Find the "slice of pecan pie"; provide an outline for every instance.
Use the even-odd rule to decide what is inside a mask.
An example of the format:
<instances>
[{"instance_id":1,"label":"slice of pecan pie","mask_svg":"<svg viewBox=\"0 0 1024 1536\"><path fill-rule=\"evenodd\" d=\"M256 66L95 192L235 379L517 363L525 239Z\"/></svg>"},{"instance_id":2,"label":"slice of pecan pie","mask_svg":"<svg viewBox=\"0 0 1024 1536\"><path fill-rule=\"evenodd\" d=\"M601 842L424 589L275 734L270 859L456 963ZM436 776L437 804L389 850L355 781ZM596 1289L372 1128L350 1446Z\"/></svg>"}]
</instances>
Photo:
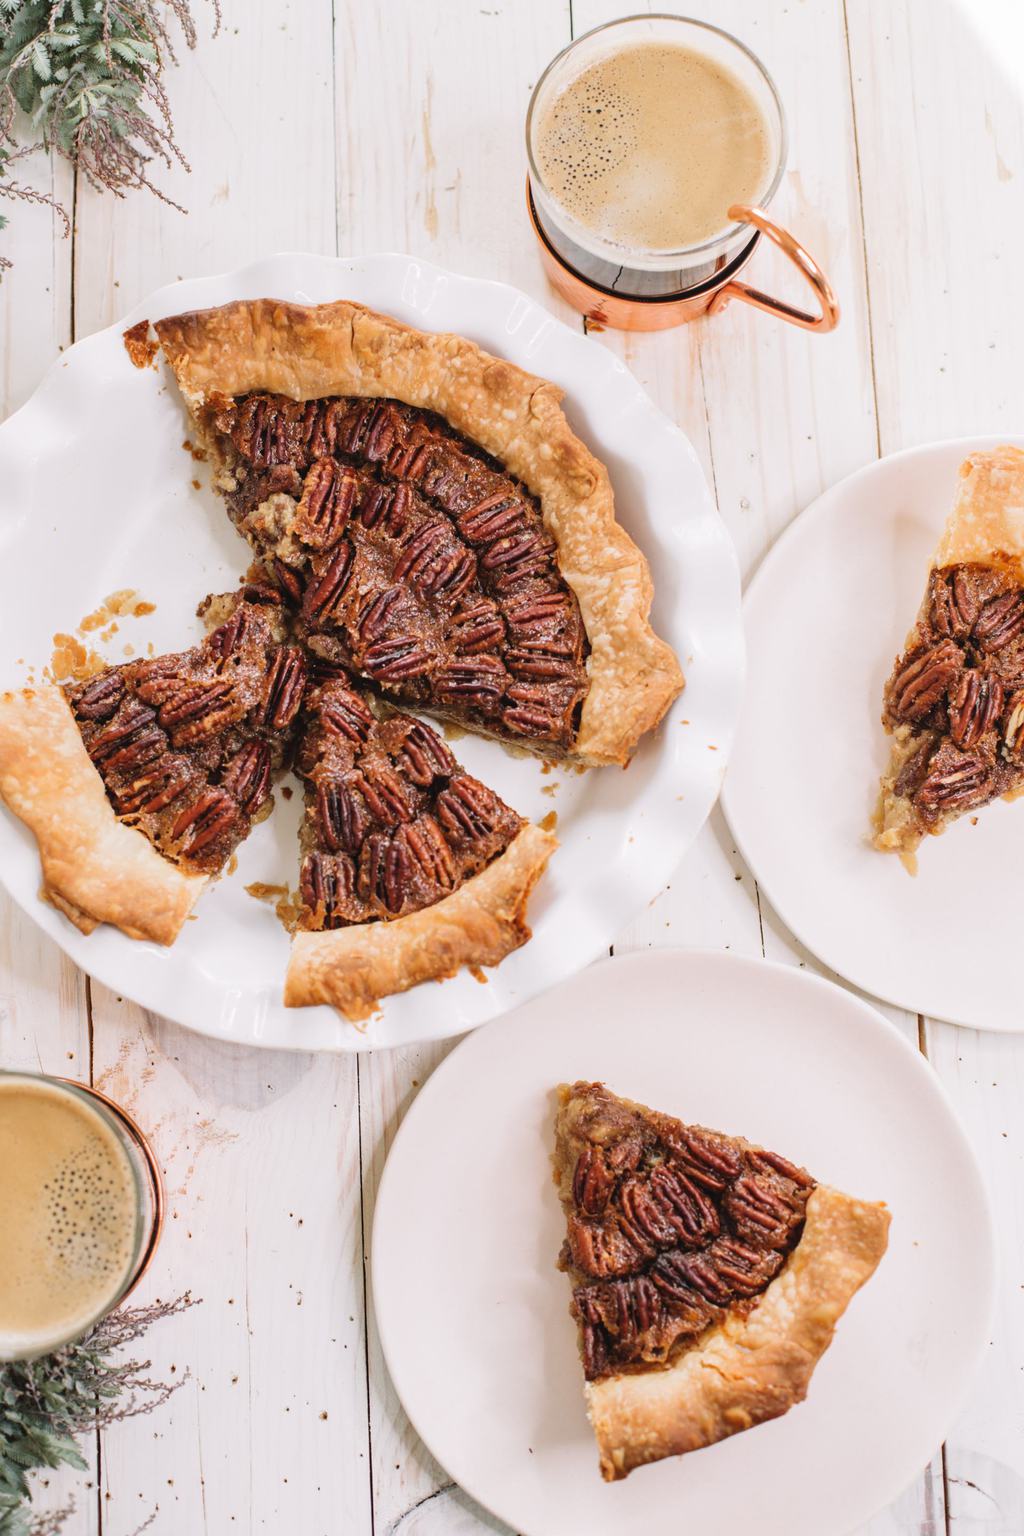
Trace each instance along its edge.
<instances>
[{"instance_id":1,"label":"slice of pecan pie","mask_svg":"<svg viewBox=\"0 0 1024 1536\"><path fill-rule=\"evenodd\" d=\"M422 721L385 709L342 678L330 678L313 686L305 701L305 726L296 764L306 790L300 883L302 909L286 980L286 1004L331 1003L354 1021L368 1016L381 996L455 974L461 965L494 965L531 936L524 917L528 898L557 842L548 832L526 823L491 790L464 771L442 739Z\"/></svg>"},{"instance_id":2,"label":"slice of pecan pie","mask_svg":"<svg viewBox=\"0 0 1024 1536\"><path fill-rule=\"evenodd\" d=\"M883 724L892 737L891 757L883 778L875 822L875 847L900 853L912 869L915 850L925 835L942 833L952 820L1024 787L1024 452L1011 446L972 455L961 467L957 498L935 555L919 615L884 689Z\"/></svg>"},{"instance_id":3,"label":"slice of pecan pie","mask_svg":"<svg viewBox=\"0 0 1024 1536\"><path fill-rule=\"evenodd\" d=\"M284 759L303 695L307 669L301 648L285 642L274 609L235 599L229 617L199 644L184 652L112 666L83 683L63 688L50 684L0 695L0 795L36 836L42 862L44 895L86 933L106 921L131 936L169 944L174 940L207 879L218 873L268 805L272 776Z\"/></svg>"},{"instance_id":4,"label":"slice of pecan pie","mask_svg":"<svg viewBox=\"0 0 1024 1536\"><path fill-rule=\"evenodd\" d=\"M216 481L235 523L297 611L301 633L313 652L346 666L390 697L540 753L596 764L627 763L642 735L658 723L683 683L676 659L647 623L652 591L646 561L616 521L607 473L569 429L557 389L455 336L423 333L344 301L308 309L264 299L157 321L155 330L218 471Z\"/></svg>"},{"instance_id":5,"label":"slice of pecan pie","mask_svg":"<svg viewBox=\"0 0 1024 1536\"><path fill-rule=\"evenodd\" d=\"M871 1277L887 1246L889 1215L884 1206L862 1202L822 1185L775 1153L621 1099L597 1082L562 1086L556 1124L555 1174L567 1220L567 1235L559 1262L573 1283L571 1310L578 1324L587 1405L605 1480L621 1479L643 1464L702 1448L788 1411L805 1398L812 1374L853 1294Z\"/></svg>"}]
</instances>

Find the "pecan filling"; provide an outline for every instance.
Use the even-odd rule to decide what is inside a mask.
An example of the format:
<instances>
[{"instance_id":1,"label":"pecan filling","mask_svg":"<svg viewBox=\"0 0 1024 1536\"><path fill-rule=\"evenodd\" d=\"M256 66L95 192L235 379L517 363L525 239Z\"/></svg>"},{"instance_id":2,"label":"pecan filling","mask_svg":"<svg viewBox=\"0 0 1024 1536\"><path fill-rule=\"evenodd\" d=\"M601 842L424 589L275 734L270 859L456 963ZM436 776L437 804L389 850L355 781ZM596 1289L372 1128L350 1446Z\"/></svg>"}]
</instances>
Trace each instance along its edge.
<instances>
[{"instance_id":1,"label":"pecan filling","mask_svg":"<svg viewBox=\"0 0 1024 1536\"><path fill-rule=\"evenodd\" d=\"M1024 775L1024 591L1009 574L990 566L959 564L931 572L927 596L909 648L897 660L885 688L883 721L889 730L907 726L915 740L895 784L896 793L910 799L923 826L933 827L945 818L975 808L1019 785Z\"/></svg>"},{"instance_id":2,"label":"pecan filling","mask_svg":"<svg viewBox=\"0 0 1024 1536\"><path fill-rule=\"evenodd\" d=\"M499 464L434 414L387 399L344 397L298 402L266 393L211 402L205 423L229 472L226 497L232 520L261 557L267 574L297 610L299 630L312 651L352 669L395 698L468 723L478 729L548 751L568 750L574 739L587 686L585 629L575 595L559 571L555 541L546 533L537 500Z\"/></svg>"},{"instance_id":3,"label":"pecan filling","mask_svg":"<svg viewBox=\"0 0 1024 1536\"><path fill-rule=\"evenodd\" d=\"M304 857L301 869L302 925L313 929L334 928L370 920L394 918L433 904L481 870L508 846L521 827L521 819L497 795L464 771L442 739L424 723L397 712L382 718L340 677L315 684L306 697L307 722L296 764L306 783L306 814L302 834Z\"/></svg>"},{"instance_id":4,"label":"pecan filling","mask_svg":"<svg viewBox=\"0 0 1024 1536\"><path fill-rule=\"evenodd\" d=\"M584 1370L588 1380L669 1363L730 1309L751 1307L776 1274L799 1239L813 1182L806 1172L773 1153L723 1135L623 1103L598 1084L577 1084L572 1091L576 1112L576 1135L584 1139L572 1175L571 1202L567 1202L567 1237L559 1262L573 1279L572 1310L579 1326Z\"/></svg>"},{"instance_id":5,"label":"pecan filling","mask_svg":"<svg viewBox=\"0 0 1024 1536\"><path fill-rule=\"evenodd\" d=\"M162 854L196 873L216 872L246 835L268 798L273 773L283 761L305 687L306 665L300 648L282 643L265 609L241 600L227 620L200 644L185 652L112 667L66 693L86 746L118 817L144 831Z\"/></svg>"}]
</instances>

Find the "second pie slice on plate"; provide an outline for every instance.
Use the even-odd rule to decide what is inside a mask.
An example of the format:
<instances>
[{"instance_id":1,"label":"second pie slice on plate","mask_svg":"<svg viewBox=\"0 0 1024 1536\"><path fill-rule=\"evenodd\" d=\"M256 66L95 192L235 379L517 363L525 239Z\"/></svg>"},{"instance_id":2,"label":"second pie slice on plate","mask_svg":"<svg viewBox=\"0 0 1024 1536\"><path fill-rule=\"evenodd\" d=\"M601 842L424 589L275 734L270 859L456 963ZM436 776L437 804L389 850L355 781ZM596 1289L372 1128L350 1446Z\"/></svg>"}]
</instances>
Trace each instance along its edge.
<instances>
[{"instance_id":1,"label":"second pie slice on plate","mask_svg":"<svg viewBox=\"0 0 1024 1536\"><path fill-rule=\"evenodd\" d=\"M816 1363L832 1341L836 1323L859 1288L871 1277L887 1247L888 1211L819 1184L806 1172L773 1152L706 1128L693 1126L618 1096L598 1082L562 1086L556 1124L555 1174L568 1228L560 1263L572 1279L572 1312L577 1322L588 1409L605 1479L618 1480L646 1463L700 1449L786 1412L805 1397Z\"/></svg>"},{"instance_id":2,"label":"second pie slice on plate","mask_svg":"<svg viewBox=\"0 0 1024 1536\"><path fill-rule=\"evenodd\" d=\"M1024 786L1024 451L1008 446L971 455L962 465L956 499L934 557L920 611L884 690L883 724L892 737L890 761L883 776L875 823L875 847L899 853L912 869L915 851L925 835L942 833L952 821Z\"/></svg>"}]
</instances>

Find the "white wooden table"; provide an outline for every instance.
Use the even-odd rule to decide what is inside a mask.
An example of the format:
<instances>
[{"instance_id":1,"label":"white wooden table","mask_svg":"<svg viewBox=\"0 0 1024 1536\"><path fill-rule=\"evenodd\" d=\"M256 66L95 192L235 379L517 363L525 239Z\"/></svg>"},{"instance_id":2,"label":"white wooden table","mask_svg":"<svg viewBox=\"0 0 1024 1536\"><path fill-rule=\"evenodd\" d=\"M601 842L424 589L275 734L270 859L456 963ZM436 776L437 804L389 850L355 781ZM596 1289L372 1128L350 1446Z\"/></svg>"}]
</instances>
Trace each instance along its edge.
<instances>
[{"instance_id":1,"label":"white wooden table","mask_svg":"<svg viewBox=\"0 0 1024 1536\"><path fill-rule=\"evenodd\" d=\"M129 1107L151 1134L166 1171L171 1216L146 1294L167 1296L190 1288L204 1303L151 1336L156 1370L192 1373L165 1411L109 1430L94 1449L91 1478L58 1478L41 1496L44 1506L74 1492L68 1536L129 1536L153 1511L156 1536L247 1532L464 1536L495 1528L432 1461L407 1423L383 1368L367 1287L367 1254L378 1178L401 1114L447 1048L431 1047L345 1059L242 1051L175 1027L90 982L6 902L0 910L0 1063L89 1078ZM696 0L690 8L745 38L774 72L789 116L792 155L776 207L822 261L840 293L845 318L833 337L809 336L736 305L714 321L651 337L601 334L696 444L748 576L784 525L826 487L877 455L941 437L1024 429L1024 319L1019 272L1024 239L1024 19L1015 0ZM164 178L188 218L148 197L104 198L40 157L26 169L76 211L74 239L64 240L47 210L14 205L3 245L17 265L0 286L0 414L17 408L62 347L113 321L160 283L232 267L275 250L413 252L463 272L509 280L579 325L546 289L524 215L522 122L532 82L569 38L629 7L611 0L225 0L219 38L200 12L201 44L169 80L179 135L194 169ZM869 1525L870 1536L1021 1536L1024 1520L1024 1039L979 1034L889 1011L931 1061L965 1121L990 1185L1003 1243L997 1315L987 1365L945 1447L899 1501ZM712 946L816 968L767 907L716 813L664 896L622 935L618 952L655 945ZM759 278L784 281L768 254L758 255Z\"/></svg>"}]
</instances>

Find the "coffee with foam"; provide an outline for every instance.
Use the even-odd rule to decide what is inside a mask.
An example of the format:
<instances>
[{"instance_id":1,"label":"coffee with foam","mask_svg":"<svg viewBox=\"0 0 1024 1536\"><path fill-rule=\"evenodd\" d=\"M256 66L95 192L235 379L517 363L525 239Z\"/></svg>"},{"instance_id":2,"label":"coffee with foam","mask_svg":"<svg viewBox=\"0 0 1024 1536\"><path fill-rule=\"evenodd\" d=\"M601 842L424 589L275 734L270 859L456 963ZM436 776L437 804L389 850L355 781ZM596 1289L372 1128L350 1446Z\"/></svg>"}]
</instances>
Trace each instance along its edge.
<instances>
[{"instance_id":1,"label":"coffee with foam","mask_svg":"<svg viewBox=\"0 0 1024 1536\"><path fill-rule=\"evenodd\" d=\"M544 104L532 136L537 167L550 194L582 231L629 252L681 252L715 238L729 227L728 208L734 203L753 204L764 194L772 177L774 149L770 127L752 93L731 69L698 50L671 43L644 42L623 46L589 63Z\"/></svg>"},{"instance_id":2,"label":"coffee with foam","mask_svg":"<svg viewBox=\"0 0 1024 1536\"><path fill-rule=\"evenodd\" d=\"M82 1333L118 1299L129 1280L139 1245L139 1199L135 1168L120 1138L104 1114L75 1092L42 1078L0 1074L0 1359L32 1357Z\"/></svg>"}]
</instances>

